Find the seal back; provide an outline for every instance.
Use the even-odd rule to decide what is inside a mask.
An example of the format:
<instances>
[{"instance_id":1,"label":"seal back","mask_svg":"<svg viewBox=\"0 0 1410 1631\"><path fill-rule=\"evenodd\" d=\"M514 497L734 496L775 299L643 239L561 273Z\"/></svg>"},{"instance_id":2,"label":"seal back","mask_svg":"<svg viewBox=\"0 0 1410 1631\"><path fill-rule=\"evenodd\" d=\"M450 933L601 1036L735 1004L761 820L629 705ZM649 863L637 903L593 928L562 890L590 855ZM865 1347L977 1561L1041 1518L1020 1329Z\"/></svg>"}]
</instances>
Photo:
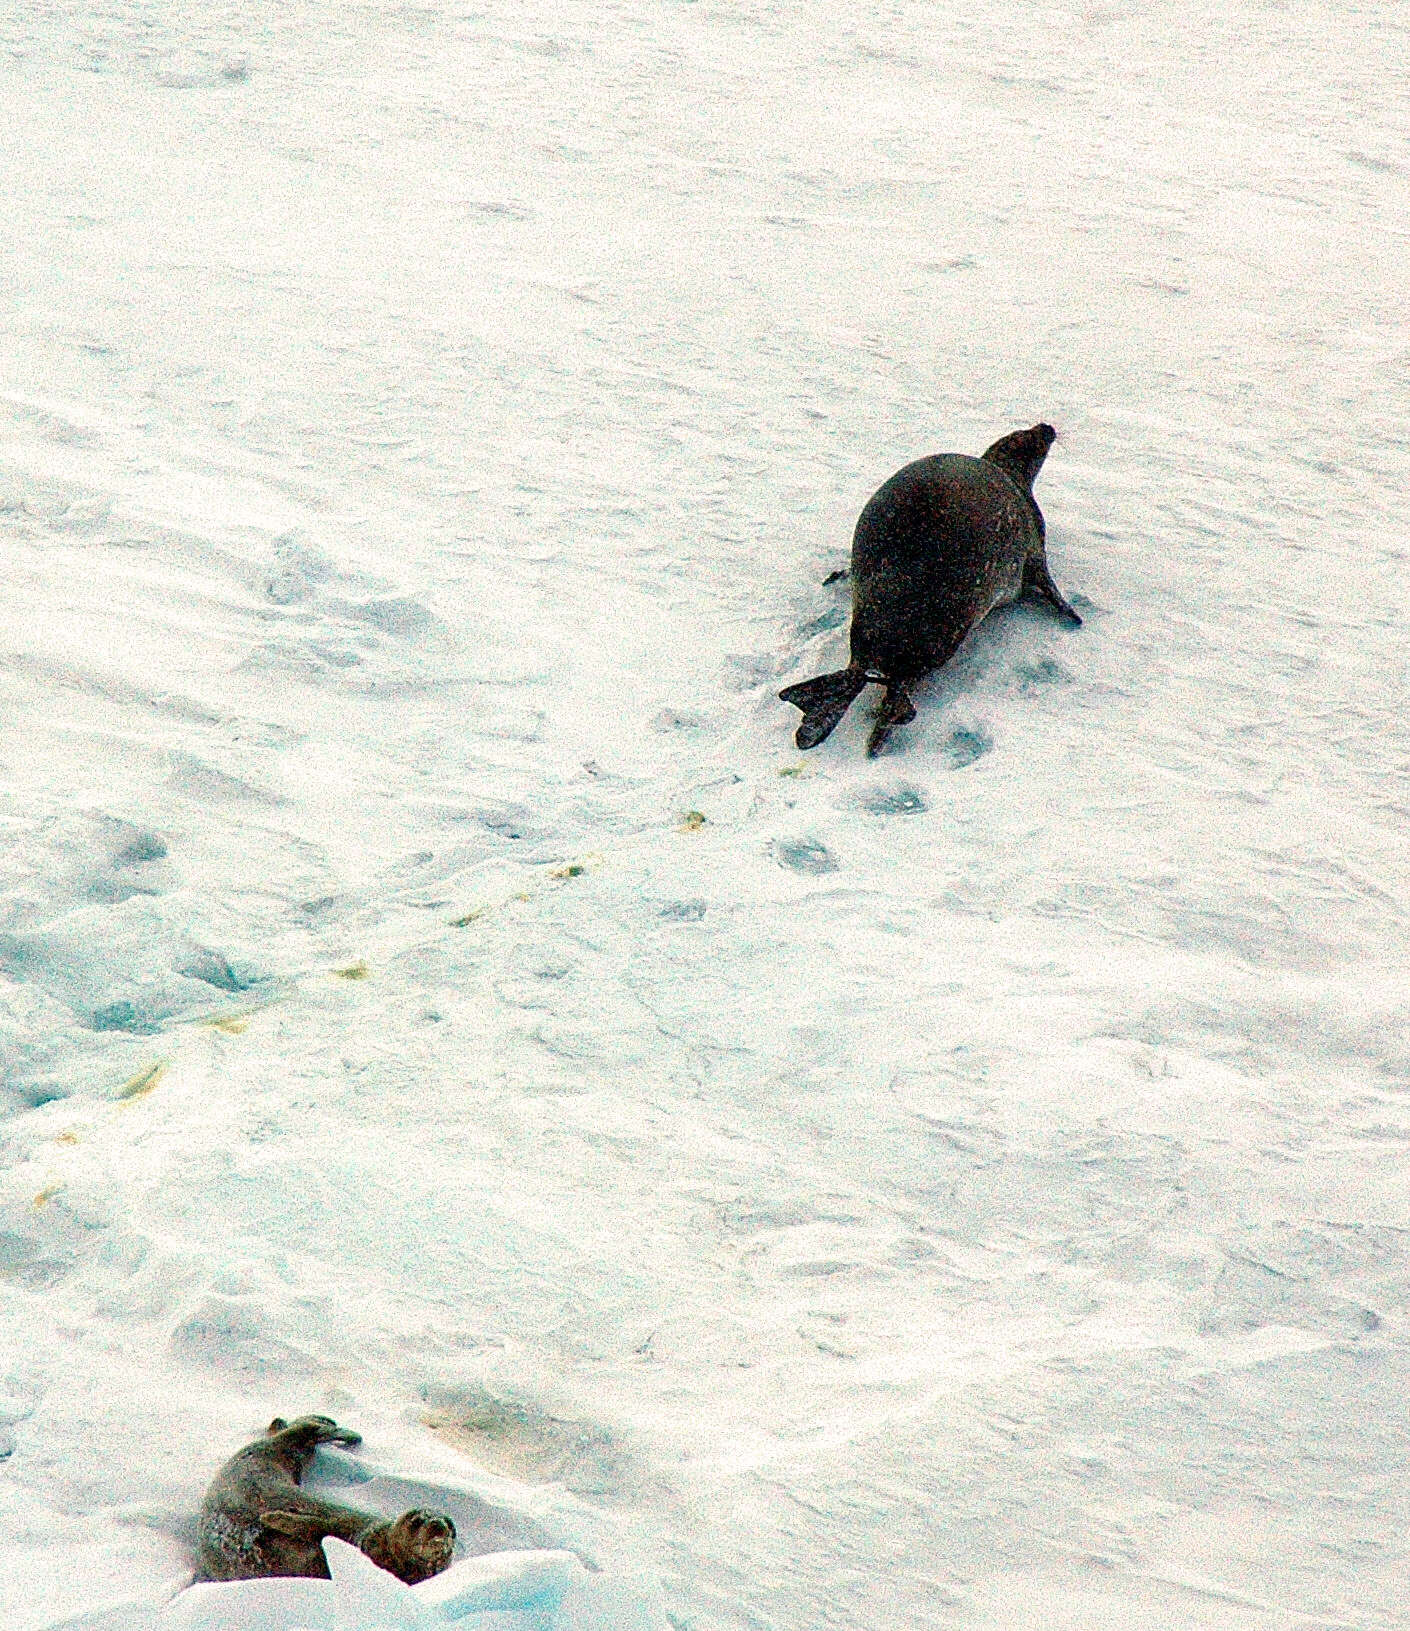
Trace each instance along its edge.
<instances>
[{"instance_id":1,"label":"seal back","mask_svg":"<svg viewBox=\"0 0 1410 1631\"><path fill-rule=\"evenodd\" d=\"M915 461L894 474L865 505L855 529L852 558L853 611L851 653L853 662L882 678L903 681L919 677L947 661L972 627L996 606L1020 597L1029 558L1043 550L1043 526L1035 500L1001 469L981 458L943 453Z\"/></svg>"}]
</instances>

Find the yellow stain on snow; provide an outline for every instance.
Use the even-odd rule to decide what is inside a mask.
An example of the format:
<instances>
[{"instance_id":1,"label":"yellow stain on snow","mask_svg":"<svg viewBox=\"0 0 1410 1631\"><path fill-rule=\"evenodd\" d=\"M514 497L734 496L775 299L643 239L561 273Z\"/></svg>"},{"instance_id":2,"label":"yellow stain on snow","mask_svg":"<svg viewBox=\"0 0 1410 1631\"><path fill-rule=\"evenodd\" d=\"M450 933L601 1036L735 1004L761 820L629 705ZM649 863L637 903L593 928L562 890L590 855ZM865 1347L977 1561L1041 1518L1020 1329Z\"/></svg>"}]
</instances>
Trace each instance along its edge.
<instances>
[{"instance_id":1,"label":"yellow stain on snow","mask_svg":"<svg viewBox=\"0 0 1410 1631\"><path fill-rule=\"evenodd\" d=\"M116 1096L119 1101L128 1102L148 1095L153 1091L168 1071L170 1062L164 1059L156 1061L129 1079L118 1091Z\"/></svg>"},{"instance_id":2,"label":"yellow stain on snow","mask_svg":"<svg viewBox=\"0 0 1410 1631\"><path fill-rule=\"evenodd\" d=\"M77 1145L80 1141L80 1136L78 1132L70 1128L59 1133L54 1140L57 1144L68 1146Z\"/></svg>"},{"instance_id":3,"label":"yellow stain on snow","mask_svg":"<svg viewBox=\"0 0 1410 1631\"><path fill-rule=\"evenodd\" d=\"M252 1015L248 1013L210 1017L201 1022L203 1027L214 1030L226 1035L242 1035L248 1028Z\"/></svg>"},{"instance_id":4,"label":"yellow stain on snow","mask_svg":"<svg viewBox=\"0 0 1410 1631\"><path fill-rule=\"evenodd\" d=\"M351 964L331 971L334 977L348 981L358 981L370 978L371 971L367 963L361 959Z\"/></svg>"},{"instance_id":5,"label":"yellow stain on snow","mask_svg":"<svg viewBox=\"0 0 1410 1631\"><path fill-rule=\"evenodd\" d=\"M464 928L514 903L529 903L537 892L542 891L546 886L544 878L551 882L573 879L586 875L591 869L602 864L604 857L599 853L592 853L580 860L550 869L533 887L513 893L496 902L482 903L457 918L448 921L450 927Z\"/></svg>"},{"instance_id":6,"label":"yellow stain on snow","mask_svg":"<svg viewBox=\"0 0 1410 1631\"><path fill-rule=\"evenodd\" d=\"M265 1000L254 1002L241 1007L206 1014L181 1022L233 1036L244 1034L252 1020L269 1008L286 1000L286 993Z\"/></svg>"},{"instance_id":7,"label":"yellow stain on snow","mask_svg":"<svg viewBox=\"0 0 1410 1631\"><path fill-rule=\"evenodd\" d=\"M33 1202L33 1206L36 1210L44 1207L66 1187L61 1182L47 1186L36 1195Z\"/></svg>"}]
</instances>

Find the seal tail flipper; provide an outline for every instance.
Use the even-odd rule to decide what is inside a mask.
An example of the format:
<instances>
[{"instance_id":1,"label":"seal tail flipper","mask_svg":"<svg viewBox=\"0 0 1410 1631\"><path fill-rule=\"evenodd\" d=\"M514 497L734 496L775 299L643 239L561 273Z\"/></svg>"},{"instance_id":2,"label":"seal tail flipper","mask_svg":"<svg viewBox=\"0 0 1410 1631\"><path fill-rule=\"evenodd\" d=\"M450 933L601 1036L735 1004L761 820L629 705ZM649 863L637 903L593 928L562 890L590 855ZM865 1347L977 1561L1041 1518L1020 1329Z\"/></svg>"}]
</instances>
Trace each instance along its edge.
<instances>
[{"instance_id":1,"label":"seal tail flipper","mask_svg":"<svg viewBox=\"0 0 1410 1631\"><path fill-rule=\"evenodd\" d=\"M1045 560L1041 558L1030 562L1025 572L1024 590L1043 599L1075 627L1081 627L1083 619L1062 595L1053 581Z\"/></svg>"},{"instance_id":2,"label":"seal tail flipper","mask_svg":"<svg viewBox=\"0 0 1410 1631\"><path fill-rule=\"evenodd\" d=\"M266 1432L269 1437L280 1437L284 1443L299 1449L309 1449L320 1444L336 1444L355 1446L362 1442L361 1435L350 1429L341 1428L330 1418L319 1416L298 1417L291 1422L275 1417Z\"/></svg>"},{"instance_id":3,"label":"seal tail flipper","mask_svg":"<svg viewBox=\"0 0 1410 1631\"><path fill-rule=\"evenodd\" d=\"M802 709L804 717L795 734L795 743L802 750L810 749L826 740L867 682L866 675L858 668L850 667L789 686L779 693L780 699Z\"/></svg>"},{"instance_id":4,"label":"seal tail flipper","mask_svg":"<svg viewBox=\"0 0 1410 1631\"><path fill-rule=\"evenodd\" d=\"M916 710L904 687L893 685L888 687L877 713L866 751L868 757L876 757L889 738L893 730L916 717Z\"/></svg>"}]
</instances>

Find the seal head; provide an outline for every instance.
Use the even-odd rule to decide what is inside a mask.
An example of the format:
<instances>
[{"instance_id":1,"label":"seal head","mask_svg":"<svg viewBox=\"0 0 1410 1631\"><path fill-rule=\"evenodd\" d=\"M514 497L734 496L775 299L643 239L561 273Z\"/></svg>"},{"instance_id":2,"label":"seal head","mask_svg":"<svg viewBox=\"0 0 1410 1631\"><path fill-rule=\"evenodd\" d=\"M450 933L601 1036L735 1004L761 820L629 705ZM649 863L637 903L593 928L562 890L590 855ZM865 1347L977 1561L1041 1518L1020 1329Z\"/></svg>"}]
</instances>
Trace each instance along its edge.
<instances>
[{"instance_id":1,"label":"seal head","mask_svg":"<svg viewBox=\"0 0 1410 1631\"><path fill-rule=\"evenodd\" d=\"M1025 430L1013 432L993 443L982 455L983 459L1003 470L1031 495L1033 483L1057 437L1054 427L1046 423L1040 423Z\"/></svg>"}]
</instances>

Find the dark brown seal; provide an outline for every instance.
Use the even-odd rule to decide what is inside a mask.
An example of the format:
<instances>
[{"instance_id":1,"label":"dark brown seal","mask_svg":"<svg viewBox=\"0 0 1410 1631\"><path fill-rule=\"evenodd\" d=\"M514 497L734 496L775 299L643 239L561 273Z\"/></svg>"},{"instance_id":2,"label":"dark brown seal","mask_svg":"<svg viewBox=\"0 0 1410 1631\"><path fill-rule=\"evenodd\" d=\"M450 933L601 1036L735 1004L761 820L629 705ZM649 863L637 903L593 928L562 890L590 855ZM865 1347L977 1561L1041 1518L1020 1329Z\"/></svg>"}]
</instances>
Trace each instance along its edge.
<instances>
[{"instance_id":1,"label":"dark brown seal","mask_svg":"<svg viewBox=\"0 0 1410 1631\"><path fill-rule=\"evenodd\" d=\"M456 1530L449 1516L413 1509L390 1521L309 1494L299 1487L319 1444L357 1445L361 1436L322 1416L305 1416L290 1422L275 1418L264 1436L239 1451L220 1469L203 1503L198 1525L197 1581L230 1581L272 1577L331 1577L320 1542L330 1535L357 1547L376 1564L409 1585L441 1573L451 1561Z\"/></svg>"},{"instance_id":2,"label":"dark brown seal","mask_svg":"<svg viewBox=\"0 0 1410 1631\"><path fill-rule=\"evenodd\" d=\"M1057 433L1042 423L999 439L979 458L955 454L934 455L908 464L889 479L864 506L855 529L850 574L852 585L851 660L845 669L787 687L778 695L805 713L794 740L805 751L824 741L869 681L886 687L866 751L875 756L895 728L916 716L906 685L946 663L970 631L993 609L1031 592L1044 599L1075 626L1082 620L1054 585L1045 558L1045 525L1031 488Z\"/></svg>"}]
</instances>

